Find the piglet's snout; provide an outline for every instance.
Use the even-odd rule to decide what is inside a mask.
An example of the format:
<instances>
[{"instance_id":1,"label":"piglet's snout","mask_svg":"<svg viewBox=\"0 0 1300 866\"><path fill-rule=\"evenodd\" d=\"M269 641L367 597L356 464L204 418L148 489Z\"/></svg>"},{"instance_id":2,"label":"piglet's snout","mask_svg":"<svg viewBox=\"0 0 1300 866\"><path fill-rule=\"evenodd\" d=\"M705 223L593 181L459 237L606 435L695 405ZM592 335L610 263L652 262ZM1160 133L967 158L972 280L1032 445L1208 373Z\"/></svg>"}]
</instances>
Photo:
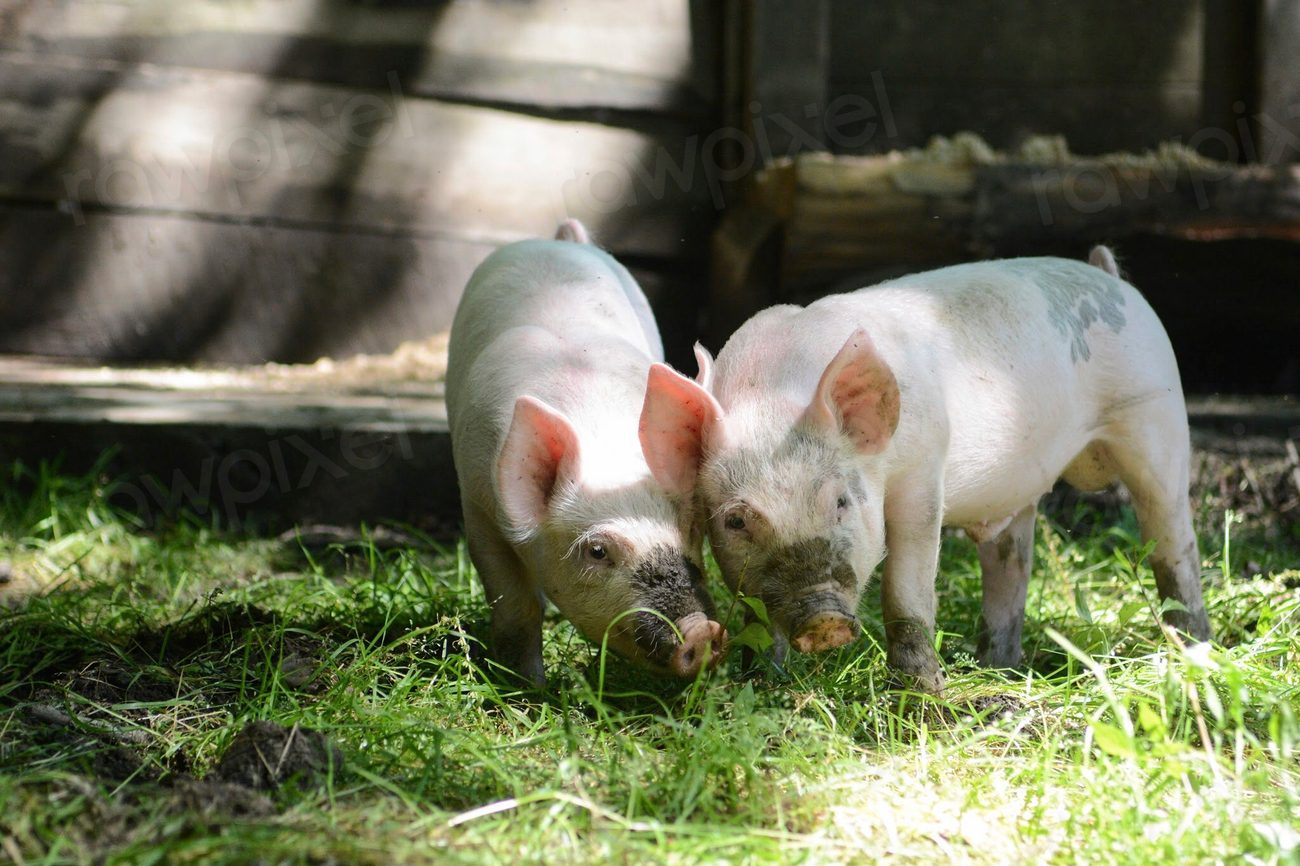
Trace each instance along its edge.
<instances>
[{"instance_id":1,"label":"piglet's snout","mask_svg":"<svg viewBox=\"0 0 1300 866\"><path fill-rule=\"evenodd\" d=\"M674 675L684 678L694 677L701 669L713 666L722 655L727 641L727 631L720 624L707 618L701 611L686 615L675 624L682 635L682 641L673 652L669 665Z\"/></svg>"},{"instance_id":2,"label":"piglet's snout","mask_svg":"<svg viewBox=\"0 0 1300 866\"><path fill-rule=\"evenodd\" d=\"M858 622L839 613L821 613L805 622L799 633L792 638L791 643L797 651L805 653L816 652L840 647L855 640L859 631Z\"/></svg>"},{"instance_id":3,"label":"piglet's snout","mask_svg":"<svg viewBox=\"0 0 1300 866\"><path fill-rule=\"evenodd\" d=\"M807 595L799 603L801 615L792 630L791 644L797 651L807 653L833 649L849 643L856 639L861 631L855 616L847 610L845 600L837 592L820 592Z\"/></svg>"}]
</instances>

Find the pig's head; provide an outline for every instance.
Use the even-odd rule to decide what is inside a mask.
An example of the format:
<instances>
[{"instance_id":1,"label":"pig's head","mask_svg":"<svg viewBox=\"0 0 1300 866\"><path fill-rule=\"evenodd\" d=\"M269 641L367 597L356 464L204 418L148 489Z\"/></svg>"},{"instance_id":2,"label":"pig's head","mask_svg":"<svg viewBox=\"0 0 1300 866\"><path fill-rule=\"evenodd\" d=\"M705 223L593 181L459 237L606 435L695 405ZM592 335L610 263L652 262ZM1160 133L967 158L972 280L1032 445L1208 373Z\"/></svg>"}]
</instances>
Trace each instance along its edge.
<instances>
[{"instance_id":1,"label":"pig's head","mask_svg":"<svg viewBox=\"0 0 1300 866\"><path fill-rule=\"evenodd\" d=\"M611 648L644 667L686 678L715 663L725 644L726 632L714 619L714 607L702 580L700 553L702 534L696 524L691 487L697 468L670 461L651 477L640 455L602 447L600 441L581 442L572 422L562 413L533 397L519 397L496 470L499 497L516 539L534 553L533 564L547 596L593 642L607 641Z\"/></svg>"},{"instance_id":2,"label":"pig's head","mask_svg":"<svg viewBox=\"0 0 1300 866\"><path fill-rule=\"evenodd\" d=\"M660 427L680 429L685 440L694 435L703 452L696 493L706 516L713 551L729 586L763 601L773 626L788 637L797 651L810 652L836 647L852 641L860 631L855 612L864 586L884 554L883 469L872 457L886 449L899 420L899 390L894 376L863 330L853 333L821 375L810 402L800 404L783 395L745 392L726 411L706 388L714 377L708 353L696 347L701 369L698 383L677 375L648 411Z\"/></svg>"}]
</instances>

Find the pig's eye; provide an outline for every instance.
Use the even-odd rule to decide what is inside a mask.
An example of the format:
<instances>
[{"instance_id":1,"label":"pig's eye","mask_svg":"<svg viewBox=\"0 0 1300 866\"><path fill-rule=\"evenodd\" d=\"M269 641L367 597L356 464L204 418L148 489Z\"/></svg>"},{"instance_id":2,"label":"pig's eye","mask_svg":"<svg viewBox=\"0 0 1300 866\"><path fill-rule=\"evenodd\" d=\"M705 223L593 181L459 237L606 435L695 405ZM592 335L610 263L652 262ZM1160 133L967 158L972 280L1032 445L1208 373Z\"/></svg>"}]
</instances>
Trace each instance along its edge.
<instances>
[{"instance_id":1,"label":"pig's eye","mask_svg":"<svg viewBox=\"0 0 1300 866\"><path fill-rule=\"evenodd\" d=\"M725 527L730 530L737 531L744 530L746 525L743 516L737 513L734 513L727 516L724 521Z\"/></svg>"},{"instance_id":2,"label":"pig's eye","mask_svg":"<svg viewBox=\"0 0 1300 866\"><path fill-rule=\"evenodd\" d=\"M607 559L608 555L607 549L604 544L595 543L588 546L587 550L587 554L589 558L595 561L603 561Z\"/></svg>"},{"instance_id":3,"label":"pig's eye","mask_svg":"<svg viewBox=\"0 0 1300 866\"><path fill-rule=\"evenodd\" d=\"M842 495L837 498L836 506L838 510L843 511L847 509L849 502L847 495Z\"/></svg>"}]
</instances>

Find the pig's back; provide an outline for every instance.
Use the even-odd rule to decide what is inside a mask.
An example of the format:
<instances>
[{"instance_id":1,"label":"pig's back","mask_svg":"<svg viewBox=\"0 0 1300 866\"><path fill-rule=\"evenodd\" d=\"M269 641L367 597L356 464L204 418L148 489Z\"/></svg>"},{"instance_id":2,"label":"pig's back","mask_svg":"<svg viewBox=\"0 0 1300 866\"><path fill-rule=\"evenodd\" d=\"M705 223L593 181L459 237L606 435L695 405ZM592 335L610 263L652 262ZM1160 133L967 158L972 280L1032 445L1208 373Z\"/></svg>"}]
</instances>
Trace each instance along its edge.
<instances>
[{"instance_id":1,"label":"pig's back","mask_svg":"<svg viewBox=\"0 0 1300 866\"><path fill-rule=\"evenodd\" d=\"M913 335L928 338L943 357L943 371L950 371L969 387L990 378L1034 390L1047 381L1055 393L1072 383L1082 390L1071 395L1090 404L1124 401L1177 377L1176 364L1164 330L1148 303L1132 285L1087 263L1050 256L971 263L904 277L854 293L868 319L875 311L906 339Z\"/></svg>"},{"instance_id":2,"label":"pig's back","mask_svg":"<svg viewBox=\"0 0 1300 866\"><path fill-rule=\"evenodd\" d=\"M608 254L591 245L564 241L534 240L511 244L493 253L474 272L459 303L451 334L453 353L466 357L492 340L495 335L520 326L540 327L562 338L579 340L589 335L604 334L626 340L657 361L662 358L662 345L644 296L628 272Z\"/></svg>"},{"instance_id":3,"label":"pig's back","mask_svg":"<svg viewBox=\"0 0 1300 866\"><path fill-rule=\"evenodd\" d=\"M564 241L525 241L505 247L490 256L474 273L458 307L450 338L446 394L455 461L462 483L478 489L478 497L491 497L489 476L519 395L534 396L566 414L584 442L600 442L606 451L640 448L635 432L649 364L662 358L661 343L643 295L630 275L608 255L592 246ZM631 463L645 465L637 450L628 456Z\"/></svg>"},{"instance_id":4,"label":"pig's back","mask_svg":"<svg viewBox=\"0 0 1300 866\"><path fill-rule=\"evenodd\" d=\"M1166 401L1171 412L1185 412L1175 360L1165 332L1149 305L1130 284L1086 263L1056 258L1026 258L961 265L899 279L858 293L864 309L889 308L892 327L931 342L935 352L933 373L940 385L949 427L945 477L945 502L953 522L1005 516L1047 490L1116 413L1140 401Z\"/></svg>"},{"instance_id":5,"label":"pig's back","mask_svg":"<svg viewBox=\"0 0 1300 866\"><path fill-rule=\"evenodd\" d=\"M601 343L620 343L651 360L662 360L662 346L645 298L628 272L611 257L593 246L563 241L534 241L514 243L493 253L474 272L459 303L450 336L447 382L448 413L457 412L479 357L495 342L495 351L509 350L509 341L497 341L519 327L544 331L562 345L585 346Z\"/></svg>"},{"instance_id":6,"label":"pig's back","mask_svg":"<svg viewBox=\"0 0 1300 866\"><path fill-rule=\"evenodd\" d=\"M899 381L902 415L886 459L900 474L941 458L944 464L945 504L958 522L971 514L1019 508L1049 487L1118 407L1153 399L1168 400L1171 412L1184 411L1175 362L1166 335L1148 304L1132 286L1086 263L1054 258L1027 258L961 265L913 275L849 293L827 296L805 307L771 307L742 326L717 356L713 388L725 410L741 410L741 424L752 406L772 405L772 394L792 413L808 403L825 368L856 327L865 329Z\"/></svg>"}]
</instances>

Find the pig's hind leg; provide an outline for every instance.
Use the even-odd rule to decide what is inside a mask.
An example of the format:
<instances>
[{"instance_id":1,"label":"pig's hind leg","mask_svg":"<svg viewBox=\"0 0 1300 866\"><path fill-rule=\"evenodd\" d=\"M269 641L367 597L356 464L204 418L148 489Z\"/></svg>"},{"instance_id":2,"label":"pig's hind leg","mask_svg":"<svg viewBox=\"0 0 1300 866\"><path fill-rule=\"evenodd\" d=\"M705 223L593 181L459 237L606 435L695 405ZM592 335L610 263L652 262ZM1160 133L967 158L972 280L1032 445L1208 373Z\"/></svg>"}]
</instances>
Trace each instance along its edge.
<instances>
[{"instance_id":1,"label":"pig's hind leg","mask_svg":"<svg viewBox=\"0 0 1300 866\"><path fill-rule=\"evenodd\" d=\"M1031 504L1017 513L1008 526L999 534L978 544L982 584L982 610L977 653L982 666L993 668L1014 668L1020 664L1022 657L1021 639L1027 587L1032 568L1036 504Z\"/></svg>"},{"instance_id":2,"label":"pig's hind leg","mask_svg":"<svg viewBox=\"0 0 1300 866\"><path fill-rule=\"evenodd\" d=\"M1156 542L1149 559L1161 600L1175 600L1183 609L1166 609L1164 621L1195 640L1210 640L1211 632L1202 597L1199 552L1192 522L1189 494L1190 445L1185 409L1181 400L1152 400L1132 408L1106 429L1105 450L1132 496L1143 542Z\"/></svg>"},{"instance_id":3,"label":"pig's hind leg","mask_svg":"<svg viewBox=\"0 0 1300 866\"><path fill-rule=\"evenodd\" d=\"M479 515L476 510L467 508L465 512L467 538L470 556L481 580L491 609L491 639L493 656L498 663L540 689L546 684L541 652L542 600L529 583L524 566L508 541L502 537L494 522Z\"/></svg>"}]
</instances>

